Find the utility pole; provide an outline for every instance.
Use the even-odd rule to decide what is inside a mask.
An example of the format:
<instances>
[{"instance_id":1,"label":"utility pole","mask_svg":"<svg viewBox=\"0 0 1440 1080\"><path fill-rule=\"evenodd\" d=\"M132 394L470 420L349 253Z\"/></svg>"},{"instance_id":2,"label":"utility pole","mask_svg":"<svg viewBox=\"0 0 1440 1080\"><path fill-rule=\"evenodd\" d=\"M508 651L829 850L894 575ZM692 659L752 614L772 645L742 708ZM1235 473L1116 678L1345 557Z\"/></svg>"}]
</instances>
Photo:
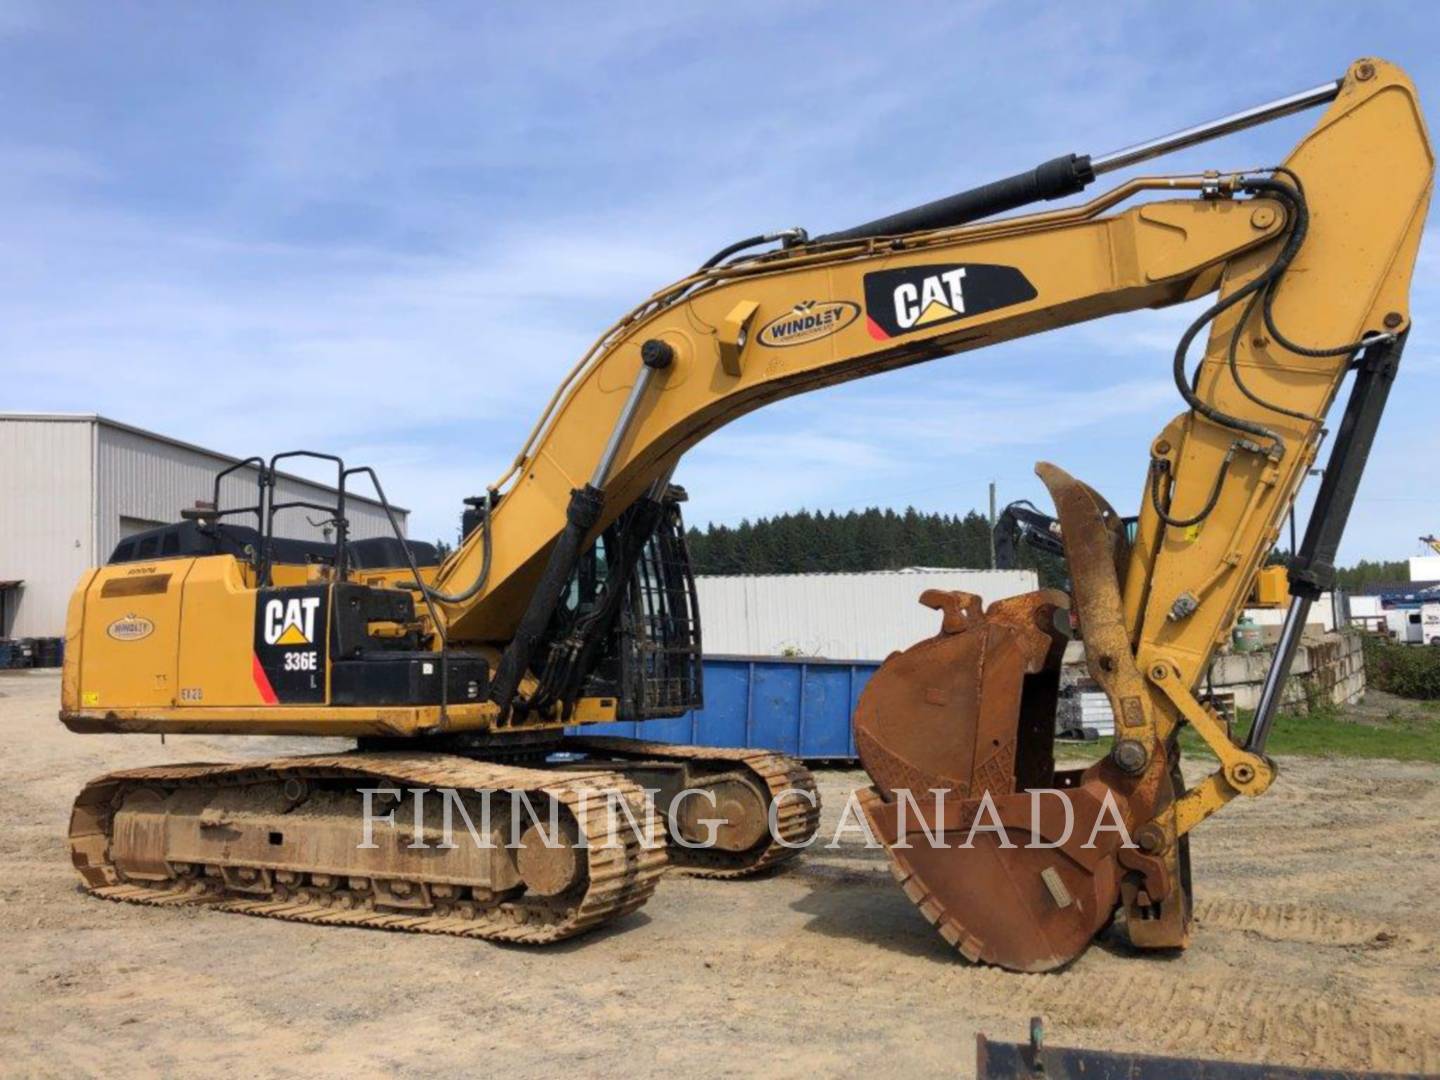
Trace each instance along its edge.
<instances>
[{"instance_id":1,"label":"utility pole","mask_svg":"<svg viewBox=\"0 0 1440 1080\"><path fill-rule=\"evenodd\" d=\"M996 556L994 532L996 524L996 482L990 481L989 487L989 566L993 571L996 567Z\"/></svg>"}]
</instances>

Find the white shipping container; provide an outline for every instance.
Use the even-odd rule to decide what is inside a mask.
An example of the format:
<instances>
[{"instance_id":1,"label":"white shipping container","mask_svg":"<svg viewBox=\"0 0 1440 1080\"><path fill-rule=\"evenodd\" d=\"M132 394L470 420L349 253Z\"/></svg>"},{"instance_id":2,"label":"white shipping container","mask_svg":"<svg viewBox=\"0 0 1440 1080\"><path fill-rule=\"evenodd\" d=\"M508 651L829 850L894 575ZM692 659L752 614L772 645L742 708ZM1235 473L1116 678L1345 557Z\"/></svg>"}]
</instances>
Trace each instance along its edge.
<instances>
[{"instance_id":1,"label":"white shipping container","mask_svg":"<svg viewBox=\"0 0 1440 1080\"><path fill-rule=\"evenodd\" d=\"M1115 725L1113 712L1107 695L1102 691L1081 691L1081 723L1083 727L1092 728L1102 737L1114 735Z\"/></svg>"},{"instance_id":2,"label":"white shipping container","mask_svg":"<svg viewBox=\"0 0 1440 1080\"><path fill-rule=\"evenodd\" d=\"M1414 556L1408 559L1409 578L1411 582L1433 581L1440 580L1440 555Z\"/></svg>"},{"instance_id":3,"label":"white shipping container","mask_svg":"<svg viewBox=\"0 0 1440 1080\"><path fill-rule=\"evenodd\" d=\"M1366 619L1383 617L1384 611L1380 596L1356 595L1350 595L1349 600L1350 614L1353 619Z\"/></svg>"},{"instance_id":4,"label":"white shipping container","mask_svg":"<svg viewBox=\"0 0 1440 1080\"><path fill-rule=\"evenodd\" d=\"M878 661L940 631L941 614L919 604L919 596L929 588L980 594L984 603L1036 590L1039 584L1034 570L1011 571L919 568L906 570L859 573L729 576L696 577L704 653L711 655L806 656L845 660Z\"/></svg>"}]
</instances>

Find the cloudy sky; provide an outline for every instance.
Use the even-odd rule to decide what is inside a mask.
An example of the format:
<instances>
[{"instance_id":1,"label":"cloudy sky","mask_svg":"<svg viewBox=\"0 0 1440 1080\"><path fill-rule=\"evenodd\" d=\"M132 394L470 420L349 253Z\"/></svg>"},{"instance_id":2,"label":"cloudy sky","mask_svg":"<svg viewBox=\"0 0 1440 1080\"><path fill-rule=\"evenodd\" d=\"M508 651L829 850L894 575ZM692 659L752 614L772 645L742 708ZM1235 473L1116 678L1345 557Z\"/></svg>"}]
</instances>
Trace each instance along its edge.
<instances>
[{"instance_id":1,"label":"cloudy sky","mask_svg":"<svg viewBox=\"0 0 1440 1080\"><path fill-rule=\"evenodd\" d=\"M0 3L0 409L96 412L236 454L322 447L379 467L393 499L413 508L412 536L452 538L461 501L499 474L563 372L613 318L732 239L781 226L836 229L1072 152L1099 153L1333 78L1360 54L1404 64L1440 110L1440 11L1428 3L1302 4L729 3L57 4ZM1111 319L793 399L736 422L690 454L676 477L691 490L690 520L726 522L792 509L885 505L960 512L982 505L991 479L1005 499L1044 496L1031 465L1047 458L1086 478L1127 511L1138 503L1149 439L1180 407L1168 374L1173 343L1191 316L1173 309ZM1440 241L1432 235L1416 275L1416 332L1341 555L1347 560L1416 554L1418 534L1439 530ZM1168 159L1167 170L1277 161L1314 118L1312 113Z\"/></svg>"}]
</instances>

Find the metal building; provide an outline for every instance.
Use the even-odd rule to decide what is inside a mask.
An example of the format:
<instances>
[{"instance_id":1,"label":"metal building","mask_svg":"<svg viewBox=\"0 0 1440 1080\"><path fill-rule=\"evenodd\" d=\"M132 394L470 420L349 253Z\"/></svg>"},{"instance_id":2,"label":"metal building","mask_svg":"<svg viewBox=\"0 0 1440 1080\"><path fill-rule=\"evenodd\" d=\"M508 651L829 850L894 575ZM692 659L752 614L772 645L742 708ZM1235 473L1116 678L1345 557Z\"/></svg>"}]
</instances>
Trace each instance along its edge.
<instances>
[{"instance_id":1,"label":"metal building","mask_svg":"<svg viewBox=\"0 0 1440 1080\"><path fill-rule=\"evenodd\" d=\"M986 603L1038 589L1035 571L914 568L899 571L741 576L702 576L696 578L704 650L707 656L799 656L875 662L939 631L940 614L919 604L919 597L927 588L978 593Z\"/></svg>"},{"instance_id":2,"label":"metal building","mask_svg":"<svg viewBox=\"0 0 1440 1080\"><path fill-rule=\"evenodd\" d=\"M179 520L181 509L213 498L215 473L235 463L232 457L92 414L40 414L0 413L0 638L61 636L69 596L84 570L106 560L118 542L126 536ZM347 494L347 516L354 539L392 534L378 501ZM312 539L328 539L318 511L291 508L276 514L276 535ZM335 489L283 473L276 487L276 501L303 499L322 504L334 504ZM253 505L256 500L257 476L252 467L226 477L220 497L225 506ZM407 511L394 508L403 531Z\"/></svg>"}]
</instances>

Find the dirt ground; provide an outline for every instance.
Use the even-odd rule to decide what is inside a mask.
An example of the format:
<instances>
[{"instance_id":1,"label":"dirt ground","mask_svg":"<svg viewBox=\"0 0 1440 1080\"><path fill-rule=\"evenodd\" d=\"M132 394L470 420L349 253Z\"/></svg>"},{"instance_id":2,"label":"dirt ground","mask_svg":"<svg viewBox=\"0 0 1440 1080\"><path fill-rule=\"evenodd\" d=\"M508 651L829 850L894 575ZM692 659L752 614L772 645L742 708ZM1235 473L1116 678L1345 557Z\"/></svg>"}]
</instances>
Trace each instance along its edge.
<instances>
[{"instance_id":1,"label":"dirt ground","mask_svg":"<svg viewBox=\"0 0 1440 1080\"><path fill-rule=\"evenodd\" d=\"M976 1032L1021 1041L1031 1014L1044 1015L1050 1043L1228 1057L1292 1064L1419 1072L1440 1072L1440 768L1431 765L1282 759L1279 783L1265 798L1231 808L1199 829L1194 847L1198 918L1191 948L1178 956L1137 955L1106 939L1058 975L1021 976L967 965L943 943L892 882L882 852L865 848L856 834L761 881L715 883L669 875L647 907L607 931L541 950L456 939L309 926L199 910L180 911L115 904L82 895L63 843L70 801L86 779L109 768L321 750L339 743L232 738L71 735L55 720L58 678L39 672L0 676L0 711L8 819L0 835L0 1073L31 1076L93 1074L374 1075L652 1076L972 1075ZM821 774L828 833L861 772L828 771Z\"/></svg>"}]
</instances>

